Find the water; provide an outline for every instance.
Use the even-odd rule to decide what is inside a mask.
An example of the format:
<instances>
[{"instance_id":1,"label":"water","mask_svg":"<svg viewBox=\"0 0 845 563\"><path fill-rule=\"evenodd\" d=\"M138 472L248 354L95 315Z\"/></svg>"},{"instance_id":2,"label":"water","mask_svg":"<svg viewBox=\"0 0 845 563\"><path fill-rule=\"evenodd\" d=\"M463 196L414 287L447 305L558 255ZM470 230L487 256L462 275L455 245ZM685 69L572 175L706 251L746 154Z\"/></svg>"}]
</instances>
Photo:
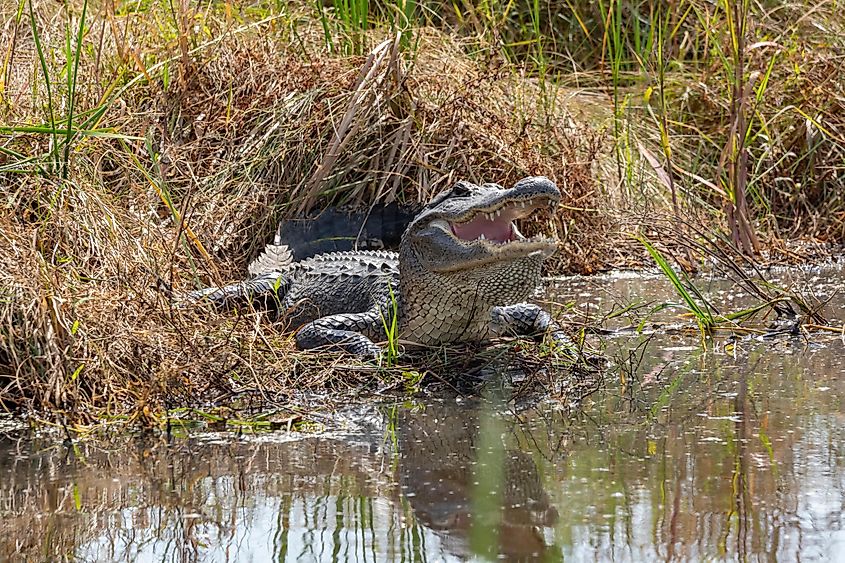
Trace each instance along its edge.
<instances>
[{"instance_id":1,"label":"water","mask_svg":"<svg viewBox=\"0 0 845 563\"><path fill-rule=\"evenodd\" d=\"M572 411L550 401L516 408L503 397L481 400L453 397L427 398L411 405L375 405L353 430L318 436L277 433L243 437L208 432L177 439L137 438L120 444L84 443L68 449L53 436L37 436L0 419L0 561L462 561L477 553L515 561L794 560L845 561L845 374L843 337L718 339L703 345L694 333L649 330L610 338L605 344L617 363L602 388ZM563 280L550 290L559 302L573 298L591 316L632 300L661 301L674 298L660 278L614 276ZM824 313L841 326L845 311L840 270L832 269L811 282L818 297L828 299ZM747 297L722 279L704 284L719 305L740 304ZM622 327L641 320L648 306L608 322ZM677 315L663 311L657 321L677 321Z\"/></svg>"}]
</instances>

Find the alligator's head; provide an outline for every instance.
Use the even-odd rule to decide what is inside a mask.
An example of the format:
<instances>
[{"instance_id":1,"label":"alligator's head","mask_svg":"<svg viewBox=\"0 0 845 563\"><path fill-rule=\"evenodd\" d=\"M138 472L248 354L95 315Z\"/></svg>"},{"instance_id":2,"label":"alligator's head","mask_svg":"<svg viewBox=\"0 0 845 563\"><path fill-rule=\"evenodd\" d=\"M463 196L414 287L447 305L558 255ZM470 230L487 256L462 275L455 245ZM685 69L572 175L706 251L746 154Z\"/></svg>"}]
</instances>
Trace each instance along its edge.
<instances>
[{"instance_id":1,"label":"alligator's head","mask_svg":"<svg viewBox=\"0 0 845 563\"><path fill-rule=\"evenodd\" d=\"M404 288L414 290L414 284L430 286L430 291L458 289L466 294L467 302L479 298L488 305L505 305L524 301L539 284L542 262L556 250L555 239L543 237L526 238L518 231L515 221L539 210L554 210L560 201L560 192L553 182L543 177L530 177L519 181L509 190L495 184L476 185L461 181L432 200L411 223L403 235L400 263Z\"/></svg>"}]
</instances>

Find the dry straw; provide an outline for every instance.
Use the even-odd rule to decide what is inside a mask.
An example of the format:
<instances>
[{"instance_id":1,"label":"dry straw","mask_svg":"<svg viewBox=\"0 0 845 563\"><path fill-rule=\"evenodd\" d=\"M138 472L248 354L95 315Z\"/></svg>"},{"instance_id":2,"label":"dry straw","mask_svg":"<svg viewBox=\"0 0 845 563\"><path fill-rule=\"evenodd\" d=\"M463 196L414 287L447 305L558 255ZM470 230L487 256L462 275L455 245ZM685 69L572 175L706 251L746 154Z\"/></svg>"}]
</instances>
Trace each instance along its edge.
<instances>
[{"instance_id":1,"label":"dry straw","mask_svg":"<svg viewBox=\"0 0 845 563\"><path fill-rule=\"evenodd\" d=\"M18 159L15 155L51 153L51 136L20 131L3 139L5 172L0 177L3 210L0 219L0 401L6 406L60 414L59 419L77 423L114 420L157 426L174 407L305 403L314 391L342 397L361 387L392 387L403 380L402 370L375 370L343 358L296 353L283 323L273 324L258 311L214 316L191 310L174 310L162 288L180 290L242 277L249 262L271 237L278 220L321 205L421 202L459 178L508 184L527 174L544 174L556 179L566 193L562 213L525 226L527 230L555 230L568 241L554 267L595 268L603 252L585 234L609 227L595 210L601 197L591 171L602 137L581 120L582 113L600 111L589 97L579 104L562 96L551 104L534 82L505 67L492 70L467 56L461 46L440 32L421 30L414 50L403 49L400 35L372 35L368 56L325 56L315 44L316 31L299 28L296 47L276 20L210 39L207 48L182 45L174 61L151 64L143 55L146 20L137 14L117 15L105 11L89 27L82 46L97 56L80 58L76 103L79 113L102 107L103 115L72 139L67 181L41 173L39 160ZM44 91L36 77L40 66L21 25L4 30L4 44L15 43L15 72L5 74L4 97L8 123L37 122ZM124 64L139 71L138 80L122 86L102 79L111 64ZM61 33L62 21L39 11L33 19L45 44ZM61 73L61 55L53 50L45 62L49 72Z\"/></svg>"}]
</instances>

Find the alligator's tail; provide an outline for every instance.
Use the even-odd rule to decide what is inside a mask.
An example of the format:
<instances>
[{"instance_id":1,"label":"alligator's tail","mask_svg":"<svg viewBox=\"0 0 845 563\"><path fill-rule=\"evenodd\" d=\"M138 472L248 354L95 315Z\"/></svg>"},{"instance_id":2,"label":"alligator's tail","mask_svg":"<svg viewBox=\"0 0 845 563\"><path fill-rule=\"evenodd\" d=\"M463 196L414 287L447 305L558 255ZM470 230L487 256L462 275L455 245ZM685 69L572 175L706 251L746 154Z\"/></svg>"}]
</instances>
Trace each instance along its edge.
<instances>
[{"instance_id":1,"label":"alligator's tail","mask_svg":"<svg viewBox=\"0 0 845 563\"><path fill-rule=\"evenodd\" d=\"M244 281L220 287L210 287L189 292L185 296L180 302L180 306L196 303L206 303L218 310L228 310L248 306L258 309L276 311L284 311L284 299L291 286L291 279L285 274L278 271L264 273Z\"/></svg>"}]
</instances>

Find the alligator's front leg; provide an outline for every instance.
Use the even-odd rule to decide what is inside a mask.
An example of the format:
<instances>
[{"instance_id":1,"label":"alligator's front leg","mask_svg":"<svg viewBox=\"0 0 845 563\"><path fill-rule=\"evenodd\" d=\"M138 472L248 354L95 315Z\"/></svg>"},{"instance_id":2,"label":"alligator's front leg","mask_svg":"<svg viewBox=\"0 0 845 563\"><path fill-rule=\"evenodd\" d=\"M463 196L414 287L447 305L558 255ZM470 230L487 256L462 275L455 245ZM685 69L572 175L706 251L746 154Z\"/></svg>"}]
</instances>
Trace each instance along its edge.
<instances>
[{"instance_id":1,"label":"alligator's front leg","mask_svg":"<svg viewBox=\"0 0 845 563\"><path fill-rule=\"evenodd\" d=\"M282 309L283 300L290 286L290 280L281 273L277 272L272 272L240 282L221 287L210 287L189 292L183 301L192 303L199 302L211 304L216 310L226 310L249 304L257 309L278 310Z\"/></svg>"},{"instance_id":2,"label":"alligator's front leg","mask_svg":"<svg viewBox=\"0 0 845 563\"><path fill-rule=\"evenodd\" d=\"M375 358L379 356L381 349L370 339L385 335L382 312L380 308L376 307L363 313L345 313L326 316L306 324L296 332L296 339L299 349L311 349L325 346L331 349L340 350L355 355Z\"/></svg>"},{"instance_id":3,"label":"alligator's front leg","mask_svg":"<svg viewBox=\"0 0 845 563\"><path fill-rule=\"evenodd\" d=\"M514 305L494 307L491 312L492 319L491 328L494 333L501 335L529 336L542 338L547 331L551 333L551 338L567 356L575 359L579 358L578 348L546 311L537 305L525 303L520 303Z\"/></svg>"}]
</instances>

